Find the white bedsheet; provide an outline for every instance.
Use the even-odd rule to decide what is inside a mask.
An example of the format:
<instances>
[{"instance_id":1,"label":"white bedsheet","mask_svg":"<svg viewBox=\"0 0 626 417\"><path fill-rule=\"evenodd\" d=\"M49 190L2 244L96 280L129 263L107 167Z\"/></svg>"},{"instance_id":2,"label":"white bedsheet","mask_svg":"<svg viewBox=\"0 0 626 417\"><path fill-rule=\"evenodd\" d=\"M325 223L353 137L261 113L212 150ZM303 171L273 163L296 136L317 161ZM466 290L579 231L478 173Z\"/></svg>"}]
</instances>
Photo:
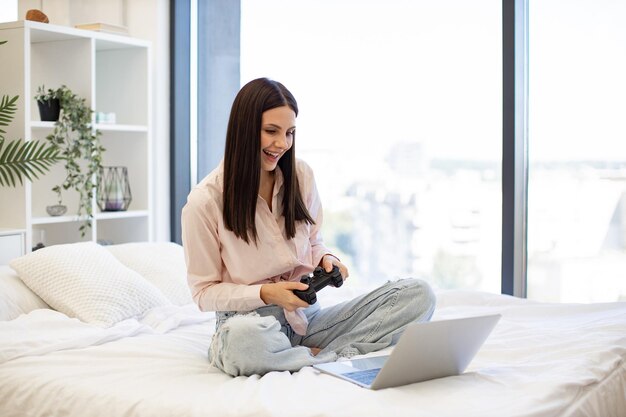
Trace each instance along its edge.
<instances>
[{"instance_id":1,"label":"white bedsheet","mask_svg":"<svg viewBox=\"0 0 626 417\"><path fill-rule=\"evenodd\" d=\"M206 322L215 318L214 313L202 313L194 305L180 306L160 306L151 310L140 319L130 319L124 320L109 328L103 328L89 324L50 309L39 309L23 315L12 321L0 321L0 364L21 357L39 355L69 349L77 349L91 346L95 346L144 333L153 334L161 334L186 325Z\"/></svg>"},{"instance_id":2,"label":"white bedsheet","mask_svg":"<svg viewBox=\"0 0 626 417\"><path fill-rule=\"evenodd\" d=\"M214 327L214 315L199 313L192 307L156 309L140 320L127 320L107 330L90 326L49 310L38 310L9 322L0 322L0 416L147 416L394 416L625 416L626 405L626 303L580 305L542 304L500 295L463 291L438 292L438 305L434 319L499 312L503 317L465 374L381 391L369 391L306 367L298 373L275 372L262 376L232 378L209 367L206 352Z\"/></svg>"}]
</instances>

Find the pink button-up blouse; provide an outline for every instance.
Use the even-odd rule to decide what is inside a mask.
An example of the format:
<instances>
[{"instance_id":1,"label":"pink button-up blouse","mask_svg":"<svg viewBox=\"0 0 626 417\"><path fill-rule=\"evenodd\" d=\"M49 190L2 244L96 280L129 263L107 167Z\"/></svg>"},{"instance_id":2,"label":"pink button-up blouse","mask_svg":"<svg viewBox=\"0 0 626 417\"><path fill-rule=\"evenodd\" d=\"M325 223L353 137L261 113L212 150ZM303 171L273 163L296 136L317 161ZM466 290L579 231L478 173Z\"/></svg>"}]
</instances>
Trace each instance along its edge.
<instances>
[{"instance_id":1,"label":"pink button-up blouse","mask_svg":"<svg viewBox=\"0 0 626 417\"><path fill-rule=\"evenodd\" d=\"M302 275L310 273L320 262L322 257L330 252L323 244L321 233L322 209L312 170L305 162L297 159L296 168L303 201L316 224L310 225L304 221L296 222L296 235L291 239L286 238L284 220L282 212L283 177L280 167L276 168L271 212L266 202L259 195L257 202L255 219L258 236L257 246L252 241L248 244L226 228L223 219L223 162L197 185L191 191L182 212L182 237L187 266L188 282L194 299L202 311L249 311L265 305L260 296L261 284L283 280L298 281ZM294 314L287 314L289 322L297 325Z\"/></svg>"}]
</instances>

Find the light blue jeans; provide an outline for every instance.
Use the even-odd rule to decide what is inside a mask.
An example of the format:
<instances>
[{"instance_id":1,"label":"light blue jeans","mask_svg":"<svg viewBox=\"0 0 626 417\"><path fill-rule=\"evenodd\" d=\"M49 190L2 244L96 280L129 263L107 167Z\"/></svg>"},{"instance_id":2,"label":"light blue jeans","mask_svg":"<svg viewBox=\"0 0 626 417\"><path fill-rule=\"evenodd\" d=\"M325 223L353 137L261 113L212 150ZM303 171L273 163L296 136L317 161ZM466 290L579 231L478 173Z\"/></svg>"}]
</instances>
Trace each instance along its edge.
<instances>
[{"instance_id":1,"label":"light blue jeans","mask_svg":"<svg viewBox=\"0 0 626 417\"><path fill-rule=\"evenodd\" d=\"M296 371L305 366L337 360L382 349L395 343L406 326L411 322L430 320L435 307L435 296L430 287L425 281L414 279L405 279L387 283L369 293L337 305L322 309L317 303L304 310L309 322L306 335L302 336L295 333L286 320L282 308L275 305L264 306L251 312L217 312L216 330L208 352L211 364L228 374L234 376L262 374L272 371ZM323 349L317 356L312 356L309 346Z\"/></svg>"}]
</instances>

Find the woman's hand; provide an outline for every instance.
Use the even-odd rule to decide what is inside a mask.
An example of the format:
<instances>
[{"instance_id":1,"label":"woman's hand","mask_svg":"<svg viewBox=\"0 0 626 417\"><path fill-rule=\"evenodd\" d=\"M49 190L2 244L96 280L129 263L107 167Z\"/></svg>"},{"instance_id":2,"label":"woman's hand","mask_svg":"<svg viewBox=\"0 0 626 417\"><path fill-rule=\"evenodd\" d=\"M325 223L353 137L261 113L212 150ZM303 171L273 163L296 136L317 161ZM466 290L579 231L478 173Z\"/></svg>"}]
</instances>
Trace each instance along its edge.
<instances>
[{"instance_id":1,"label":"woman's hand","mask_svg":"<svg viewBox=\"0 0 626 417\"><path fill-rule=\"evenodd\" d=\"M306 290L309 286L298 281L284 281L274 283L264 284L261 286L260 295L262 301L269 305L270 304L278 305L289 311L293 311L300 307L309 307L309 304L302 300L293 293L293 290Z\"/></svg>"},{"instance_id":2,"label":"woman's hand","mask_svg":"<svg viewBox=\"0 0 626 417\"><path fill-rule=\"evenodd\" d=\"M347 267L339 261L339 259L334 256L330 254L325 254L320 262L320 266L327 272L331 272L333 268L333 265L336 265L339 269L342 277L344 281L348 278L349 274Z\"/></svg>"}]
</instances>

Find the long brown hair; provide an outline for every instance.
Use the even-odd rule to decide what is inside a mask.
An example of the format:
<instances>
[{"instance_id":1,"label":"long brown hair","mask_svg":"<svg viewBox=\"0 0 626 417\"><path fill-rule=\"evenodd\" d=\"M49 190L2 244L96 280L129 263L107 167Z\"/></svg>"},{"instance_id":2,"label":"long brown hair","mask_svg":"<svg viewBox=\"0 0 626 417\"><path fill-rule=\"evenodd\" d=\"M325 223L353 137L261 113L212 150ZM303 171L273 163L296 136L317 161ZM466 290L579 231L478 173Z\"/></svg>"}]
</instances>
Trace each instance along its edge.
<instances>
[{"instance_id":1,"label":"long brown hair","mask_svg":"<svg viewBox=\"0 0 626 417\"><path fill-rule=\"evenodd\" d=\"M227 129L224 162L223 216L226 228L247 243L252 239L256 243L258 238L255 221L255 215L260 183L261 159L261 147L260 143L262 122L262 115L265 111L287 105L298 115L297 102L291 93L281 83L265 78L261 78L251 81L241 88L233 103ZM295 133L292 146L280 159L278 164L284 176L283 213L287 237L291 240L295 235L295 221L307 221L310 225L314 223L302 199L297 178L295 154Z\"/></svg>"}]
</instances>

